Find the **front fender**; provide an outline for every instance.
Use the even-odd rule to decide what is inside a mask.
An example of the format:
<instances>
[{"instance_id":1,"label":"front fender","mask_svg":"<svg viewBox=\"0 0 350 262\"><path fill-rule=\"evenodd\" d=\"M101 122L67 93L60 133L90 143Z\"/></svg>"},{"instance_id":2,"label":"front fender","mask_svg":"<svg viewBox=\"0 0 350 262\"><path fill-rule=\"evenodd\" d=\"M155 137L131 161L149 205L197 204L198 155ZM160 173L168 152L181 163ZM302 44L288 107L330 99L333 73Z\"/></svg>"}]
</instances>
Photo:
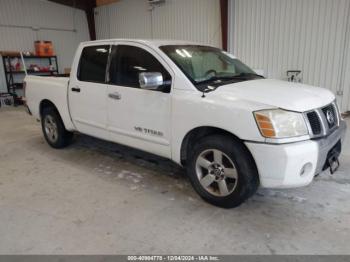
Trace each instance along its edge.
<instances>
[{"instance_id":1,"label":"front fender","mask_svg":"<svg viewBox=\"0 0 350 262\"><path fill-rule=\"evenodd\" d=\"M252 112L258 110L266 108L266 105L256 104L246 100L231 100L223 99L215 95L215 92L209 93L203 98L199 92L185 92L177 91L173 93L172 108L173 115L172 124L172 159L177 163L181 164L181 146L183 141L188 133L195 128L208 126L217 128L228 132L242 140L248 140L250 141L265 142L259 131Z\"/></svg>"}]
</instances>

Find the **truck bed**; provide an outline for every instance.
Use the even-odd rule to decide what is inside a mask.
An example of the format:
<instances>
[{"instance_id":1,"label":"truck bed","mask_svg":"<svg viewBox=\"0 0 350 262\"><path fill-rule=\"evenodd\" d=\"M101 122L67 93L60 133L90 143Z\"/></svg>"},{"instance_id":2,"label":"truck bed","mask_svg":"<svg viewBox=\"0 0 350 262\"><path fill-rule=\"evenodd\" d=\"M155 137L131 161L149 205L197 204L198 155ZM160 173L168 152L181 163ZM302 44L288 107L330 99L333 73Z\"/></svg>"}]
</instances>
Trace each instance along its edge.
<instances>
[{"instance_id":1,"label":"truck bed","mask_svg":"<svg viewBox=\"0 0 350 262\"><path fill-rule=\"evenodd\" d=\"M68 130L74 130L74 127L70 119L69 109L68 102L68 92L67 94L68 87L69 77L55 76L57 77L47 76L39 76L27 75L24 80L26 82L25 97L29 109L35 118L40 119L40 106L43 101L50 102L54 104L57 108L61 115L63 121L65 125Z\"/></svg>"}]
</instances>

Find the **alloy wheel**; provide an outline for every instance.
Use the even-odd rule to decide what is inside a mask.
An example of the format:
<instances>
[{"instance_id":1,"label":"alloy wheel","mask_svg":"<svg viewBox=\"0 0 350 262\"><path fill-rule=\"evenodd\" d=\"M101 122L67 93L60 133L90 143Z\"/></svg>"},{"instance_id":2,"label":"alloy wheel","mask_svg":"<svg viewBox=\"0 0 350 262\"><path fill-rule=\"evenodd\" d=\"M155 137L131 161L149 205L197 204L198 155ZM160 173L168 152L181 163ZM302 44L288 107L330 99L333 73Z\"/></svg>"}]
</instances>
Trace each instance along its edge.
<instances>
[{"instance_id":1,"label":"alloy wheel","mask_svg":"<svg viewBox=\"0 0 350 262\"><path fill-rule=\"evenodd\" d=\"M57 141L58 137L58 129L57 124L55 120L52 116L48 115L45 117L44 124L45 132L47 136L47 137L50 141L50 142L54 143Z\"/></svg>"},{"instance_id":2,"label":"alloy wheel","mask_svg":"<svg viewBox=\"0 0 350 262\"><path fill-rule=\"evenodd\" d=\"M199 154L196 161L196 171L197 177L201 185L206 191L215 196L223 197L229 195L234 191L237 186L238 180L238 175L237 170L231 158L221 151L217 149L208 149Z\"/></svg>"}]
</instances>

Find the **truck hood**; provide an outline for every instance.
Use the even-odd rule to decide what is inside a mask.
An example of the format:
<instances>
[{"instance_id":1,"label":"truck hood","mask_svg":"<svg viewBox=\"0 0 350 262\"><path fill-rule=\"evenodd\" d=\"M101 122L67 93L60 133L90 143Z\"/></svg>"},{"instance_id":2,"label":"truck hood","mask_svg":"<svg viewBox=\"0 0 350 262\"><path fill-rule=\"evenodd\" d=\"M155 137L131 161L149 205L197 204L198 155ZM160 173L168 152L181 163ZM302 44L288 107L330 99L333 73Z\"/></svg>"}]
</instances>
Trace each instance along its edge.
<instances>
[{"instance_id":1,"label":"truck hood","mask_svg":"<svg viewBox=\"0 0 350 262\"><path fill-rule=\"evenodd\" d=\"M321 107L330 103L335 99L333 93L326 89L303 84L271 79L260 79L258 80L254 80L235 83L218 87L215 92L224 99L231 99L229 100L241 99L263 104L267 106L277 107L288 110L302 112Z\"/></svg>"}]
</instances>

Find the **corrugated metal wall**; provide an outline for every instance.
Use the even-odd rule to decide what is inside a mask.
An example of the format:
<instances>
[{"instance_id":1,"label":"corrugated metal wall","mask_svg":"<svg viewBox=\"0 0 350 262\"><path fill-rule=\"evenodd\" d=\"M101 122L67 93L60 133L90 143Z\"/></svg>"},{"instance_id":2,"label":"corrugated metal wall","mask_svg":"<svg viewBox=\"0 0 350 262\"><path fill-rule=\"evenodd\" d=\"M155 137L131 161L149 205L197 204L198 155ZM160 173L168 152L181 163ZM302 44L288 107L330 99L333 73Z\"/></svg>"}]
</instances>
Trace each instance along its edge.
<instances>
[{"instance_id":1,"label":"corrugated metal wall","mask_svg":"<svg viewBox=\"0 0 350 262\"><path fill-rule=\"evenodd\" d=\"M350 52L346 52L350 47L348 39L350 34L345 34L349 25L350 0L231 0L229 13L230 19L230 33L229 50L252 67L263 69L267 77L285 79L287 69L300 69L303 73L303 82L310 84L327 88L338 94L338 101L343 111L350 110L350 81L349 77L350 69Z\"/></svg>"},{"instance_id":2,"label":"corrugated metal wall","mask_svg":"<svg viewBox=\"0 0 350 262\"><path fill-rule=\"evenodd\" d=\"M343 83L341 83L341 86L343 86L343 91L344 89L342 102L344 110L346 110L350 111L350 9L349 11L347 21L346 37L345 46L345 52L343 57L344 59L344 64L342 74Z\"/></svg>"},{"instance_id":3,"label":"corrugated metal wall","mask_svg":"<svg viewBox=\"0 0 350 262\"><path fill-rule=\"evenodd\" d=\"M95 8L95 13L96 33L98 39L119 38L150 38L151 34L151 18L150 13L148 10L148 2L141 0L122 0L115 3Z\"/></svg>"},{"instance_id":4,"label":"corrugated metal wall","mask_svg":"<svg viewBox=\"0 0 350 262\"><path fill-rule=\"evenodd\" d=\"M206 43L221 47L221 32L220 9L220 4L219 0L167 0L162 4L156 6L151 10L147 0L122 0L116 3L96 8L96 16L95 14L97 36L99 39L110 38L135 38L174 39L187 40Z\"/></svg>"},{"instance_id":5,"label":"corrugated metal wall","mask_svg":"<svg viewBox=\"0 0 350 262\"><path fill-rule=\"evenodd\" d=\"M77 45L82 41L89 40L89 35L87 23L85 15L83 11L46 1L40 0L0 0L0 50L26 51L24 50L34 51L34 40L49 40L53 41L55 51L58 56L59 68L62 73L65 67L70 67ZM0 89L5 90L5 85L3 71L0 67ZM33 30L32 27L39 29L40 30Z\"/></svg>"}]
</instances>

